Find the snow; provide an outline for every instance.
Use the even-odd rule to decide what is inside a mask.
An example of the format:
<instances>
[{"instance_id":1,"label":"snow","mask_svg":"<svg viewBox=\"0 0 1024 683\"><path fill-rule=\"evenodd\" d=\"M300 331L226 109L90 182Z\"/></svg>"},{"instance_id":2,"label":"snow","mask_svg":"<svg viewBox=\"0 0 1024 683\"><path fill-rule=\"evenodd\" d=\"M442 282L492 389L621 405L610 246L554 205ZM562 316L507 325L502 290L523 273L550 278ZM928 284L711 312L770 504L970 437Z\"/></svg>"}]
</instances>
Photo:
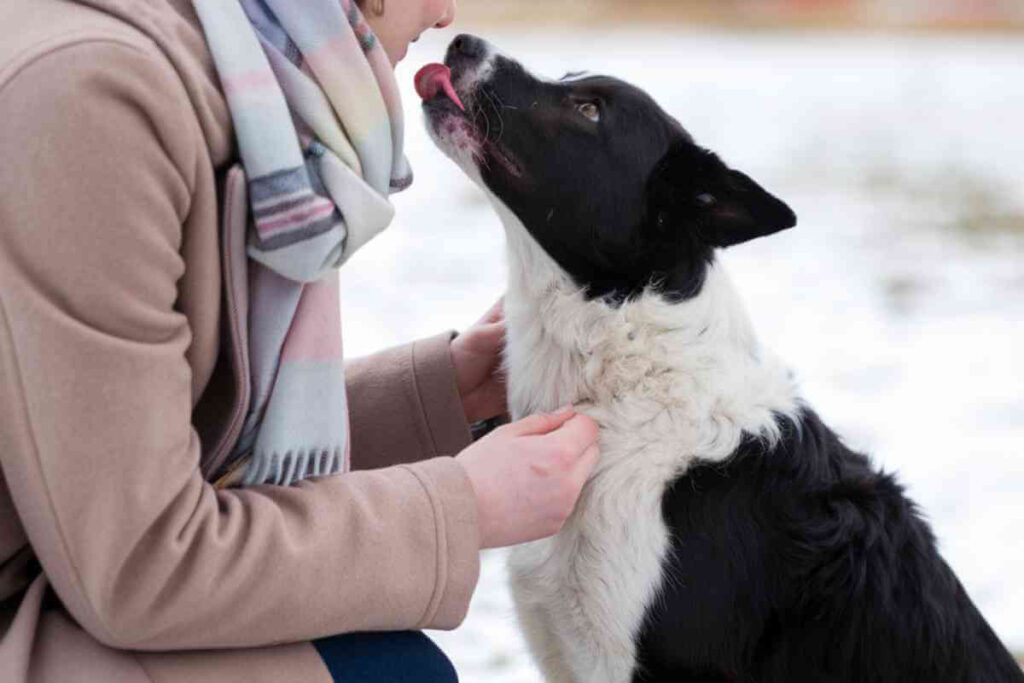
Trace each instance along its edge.
<instances>
[{"instance_id":1,"label":"snow","mask_svg":"<svg viewBox=\"0 0 1024 683\"><path fill-rule=\"evenodd\" d=\"M998 634L1014 649L1024 649L1024 583L1018 579L1024 558L1024 234L1024 148L1024 43L999 37L611 30L598 33L487 34L490 39L540 73L556 77L578 68L620 76L645 88L702 143L785 199L801 217L797 229L731 250L725 257L765 343L789 361L799 375L807 398L851 446L871 452L884 469L896 471L934 526L944 555ZM423 131L411 77L423 63L439 60L454 30L424 37L398 71L407 110L407 151L418 177L412 189L394 198L399 213L393 225L343 268L343 318L346 353L352 357L447 329L468 326L501 294L505 282L503 233L479 191L431 145ZM451 657L465 682L539 681L517 631L505 582L503 551L485 552L481 580L465 624L453 633L431 633Z\"/></svg>"}]
</instances>

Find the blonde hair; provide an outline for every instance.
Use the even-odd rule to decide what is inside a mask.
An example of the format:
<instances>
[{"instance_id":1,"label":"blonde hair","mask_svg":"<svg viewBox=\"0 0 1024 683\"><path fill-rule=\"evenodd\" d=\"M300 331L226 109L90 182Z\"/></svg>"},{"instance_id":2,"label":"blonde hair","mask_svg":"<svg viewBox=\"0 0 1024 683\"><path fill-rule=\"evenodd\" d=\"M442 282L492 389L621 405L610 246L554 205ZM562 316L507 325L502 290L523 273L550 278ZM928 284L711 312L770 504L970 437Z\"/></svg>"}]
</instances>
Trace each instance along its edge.
<instances>
[{"instance_id":1,"label":"blonde hair","mask_svg":"<svg viewBox=\"0 0 1024 683\"><path fill-rule=\"evenodd\" d=\"M378 16L384 15L384 4L385 0L372 0L372 4L371 11ZM367 0L355 0L358 7L365 12L367 8L366 9Z\"/></svg>"}]
</instances>

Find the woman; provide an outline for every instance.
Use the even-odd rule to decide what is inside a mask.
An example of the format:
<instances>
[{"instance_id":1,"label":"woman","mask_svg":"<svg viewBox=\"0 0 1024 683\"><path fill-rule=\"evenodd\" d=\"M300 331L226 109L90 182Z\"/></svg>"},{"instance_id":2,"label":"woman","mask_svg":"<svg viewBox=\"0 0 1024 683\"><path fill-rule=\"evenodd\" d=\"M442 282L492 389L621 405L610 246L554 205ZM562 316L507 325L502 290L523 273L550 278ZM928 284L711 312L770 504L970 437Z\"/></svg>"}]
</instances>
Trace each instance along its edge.
<instances>
[{"instance_id":1,"label":"woman","mask_svg":"<svg viewBox=\"0 0 1024 683\"><path fill-rule=\"evenodd\" d=\"M454 20L454 0L367 0L366 23L347 0L48 0L9 0L0 6L0 639L0 681L293 681L451 680L451 666L413 629L454 627L463 619L477 578L479 550L551 535L568 515L597 456L596 425L571 410L525 418L470 445L468 422L504 413L498 357L503 327L499 306L462 335L444 334L346 365L347 393L341 380L336 268L391 218L386 195L408 181L392 67L421 32Z\"/></svg>"}]
</instances>

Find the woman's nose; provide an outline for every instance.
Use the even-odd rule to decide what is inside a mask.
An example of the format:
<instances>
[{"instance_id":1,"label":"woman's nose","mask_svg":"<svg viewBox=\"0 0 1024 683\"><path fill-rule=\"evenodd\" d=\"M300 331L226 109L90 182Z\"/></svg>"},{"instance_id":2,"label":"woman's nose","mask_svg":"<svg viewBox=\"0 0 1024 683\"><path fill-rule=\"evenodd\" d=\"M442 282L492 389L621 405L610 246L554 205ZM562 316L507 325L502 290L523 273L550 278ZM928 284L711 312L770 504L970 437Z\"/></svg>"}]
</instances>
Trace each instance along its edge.
<instances>
[{"instance_id":1,"label":"woman's nose","mask_svg":"<svg viewBox=\"0 0 1024 683\"><path fill-rule=\"evenodd\" d=\"M445 13L439 21L435 25L436 28L444 28L452 24L455 19L457 8L457 0L449 0Z\"/></svg>"}]
</instances>

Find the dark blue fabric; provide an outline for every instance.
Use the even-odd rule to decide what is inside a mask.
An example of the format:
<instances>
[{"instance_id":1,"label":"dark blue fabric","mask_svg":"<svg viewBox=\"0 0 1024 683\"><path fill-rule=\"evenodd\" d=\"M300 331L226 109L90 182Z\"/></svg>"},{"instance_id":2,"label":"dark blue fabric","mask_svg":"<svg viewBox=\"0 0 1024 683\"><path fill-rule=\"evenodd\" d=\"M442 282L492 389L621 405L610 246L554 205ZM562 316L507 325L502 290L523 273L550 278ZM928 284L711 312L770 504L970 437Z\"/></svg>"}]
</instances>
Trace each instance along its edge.
<instances>
[{"instance_id":1,"label":"dark blue fabric","mask_svg":"<svg viewBox=\"0 0 1024 683\"><path fill-rule=\"evenodd\" d=\"M317 640L313 643L325 663L335 682L357 683L457 683L459 677L447 656L422 632L407 631L401 632L345 634Z\"/></svg>"}]
</instances>

